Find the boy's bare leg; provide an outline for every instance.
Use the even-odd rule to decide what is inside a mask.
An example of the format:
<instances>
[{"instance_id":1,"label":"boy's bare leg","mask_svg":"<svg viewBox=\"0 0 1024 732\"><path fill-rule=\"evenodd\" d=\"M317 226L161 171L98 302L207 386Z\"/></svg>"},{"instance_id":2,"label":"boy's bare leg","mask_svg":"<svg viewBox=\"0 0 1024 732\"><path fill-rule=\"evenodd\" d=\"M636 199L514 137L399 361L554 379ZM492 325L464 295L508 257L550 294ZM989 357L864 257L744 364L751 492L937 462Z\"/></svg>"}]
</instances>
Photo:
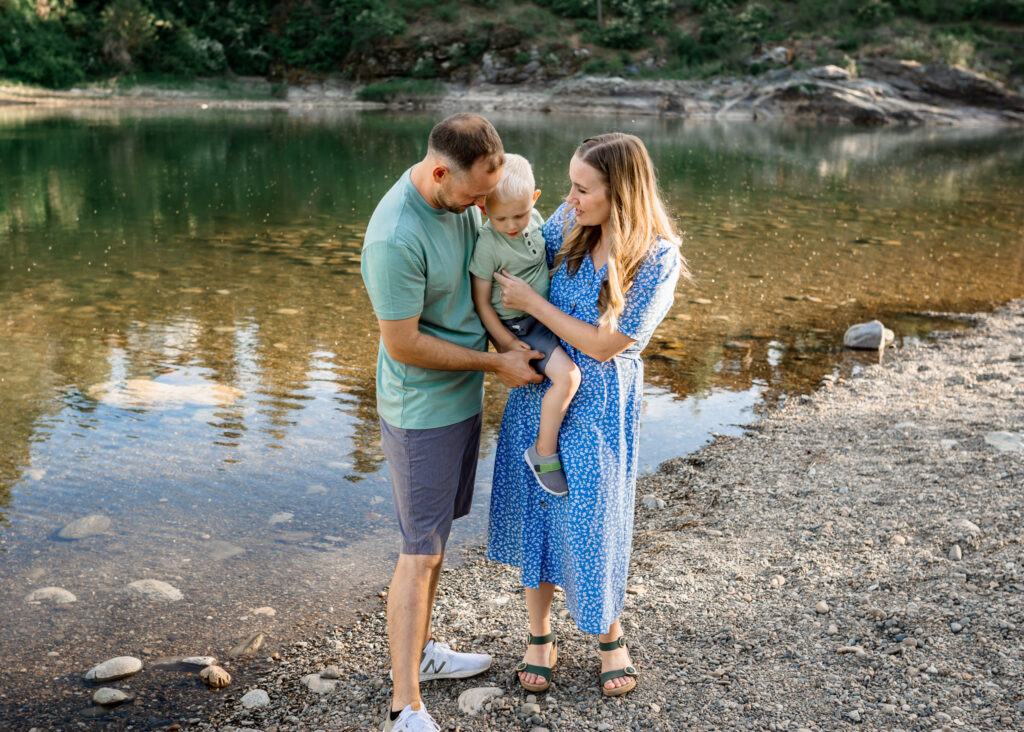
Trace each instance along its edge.
<instances>
[{"instance_id":1,"label":"boy's bare leg","mask_svg":"<svg viewBox=\"0 0 1024 732\"><path fill-rule=\"evenodd\" d=\"M540 424L536 446L537 453L541 456L551 456L558 452L558 440L559 430L570 403L579 388L581 377L579 369L561 347L554 349L549 357L545 372L551 383L541 402Z\"/></svg>"}]
</instances>

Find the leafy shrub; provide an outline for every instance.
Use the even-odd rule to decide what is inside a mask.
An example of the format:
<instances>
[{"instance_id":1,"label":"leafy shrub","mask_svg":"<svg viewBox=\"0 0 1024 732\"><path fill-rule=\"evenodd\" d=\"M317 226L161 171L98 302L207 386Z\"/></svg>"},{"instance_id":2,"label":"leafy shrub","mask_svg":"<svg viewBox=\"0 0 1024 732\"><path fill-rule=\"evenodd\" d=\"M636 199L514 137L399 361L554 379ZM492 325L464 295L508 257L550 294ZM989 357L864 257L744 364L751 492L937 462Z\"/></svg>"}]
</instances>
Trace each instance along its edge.
<instances>
[{"instance_id":1,"label":"leafy shrub","mask_svg":"<svg viewBox=\"0 0 1024 732\"><path fill-rule=\"evenodd\" d=\"M0 4L0 74L6 77L44 86L58 88L68 87L83 80L85 76L78 45L68 31L69 26L57 20L40 20L33 12L26 12L14 4Z\"/></svg>"},{"instance_id":2,"label":"leafy shrub","mask_svg":"<svg viewBox=\"0 0 1024 732\"><path fill-rule=\"evenodd\" d=\"M157 36L157 19L151 11L143 6L139 0L114 0L100 12L100 29L103 53L108 61L126 71L134 67L137 54L144 50Z\"/></svg>"}]
</instances>

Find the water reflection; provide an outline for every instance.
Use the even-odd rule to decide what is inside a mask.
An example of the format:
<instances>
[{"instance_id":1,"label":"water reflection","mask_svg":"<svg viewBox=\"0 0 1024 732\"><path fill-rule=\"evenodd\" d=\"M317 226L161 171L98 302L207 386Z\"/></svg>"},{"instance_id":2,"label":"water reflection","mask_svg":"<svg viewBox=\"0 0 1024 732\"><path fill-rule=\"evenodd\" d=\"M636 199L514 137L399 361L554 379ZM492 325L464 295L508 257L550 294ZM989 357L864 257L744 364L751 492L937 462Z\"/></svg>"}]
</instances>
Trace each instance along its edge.
<instances>
[{"instance_id":1,"label":"water reflection","mask_svg":"<svg viewBox=\"0 0 1024 732\"><path fill-rule=\"evenodd\" d=\"M421 156L432 118L368 114L78 111L42 114L17 110L0 115L0 545L5 552L3 627L16 628L19 655L49 651L19 598L39 582L80 586L85 576L97 583L97 599L80 612L116 638L132 625L158 645L169 621L147 623L141 610L122 628L89 612L144 569L156 577L177 573L186 590L221 586L237 617L250 601L299 614L339 601L358 576L383 576L394 540L374 405L376 327L358 275L362 231L374 204L404 169ZM758 410L813 387L833 371L856 366L841 352L841 334L850 323L879 316L903 338L923 336L936 322L907 315L922 310L974 311L1024 294L1024 134L1002 130L861 130L830 128L696 125L654 120L495 117L507 147L532 159L548 214L566 188L566 163L579 139L614 127L643 135L659 168L666 201L677 212L697 281L681 285L675 306L649 347L641 458L647 468L754 419ZM71 519L97 510L115 517L115 529L88 546L57 546L46 538ZM478 503L487 501L492 446L505 394L489 379ZM235 628L219 619L178 633L215 650ZM461 536L480 536L486 512L478 509Z\"/></svg>"}]
</instances>

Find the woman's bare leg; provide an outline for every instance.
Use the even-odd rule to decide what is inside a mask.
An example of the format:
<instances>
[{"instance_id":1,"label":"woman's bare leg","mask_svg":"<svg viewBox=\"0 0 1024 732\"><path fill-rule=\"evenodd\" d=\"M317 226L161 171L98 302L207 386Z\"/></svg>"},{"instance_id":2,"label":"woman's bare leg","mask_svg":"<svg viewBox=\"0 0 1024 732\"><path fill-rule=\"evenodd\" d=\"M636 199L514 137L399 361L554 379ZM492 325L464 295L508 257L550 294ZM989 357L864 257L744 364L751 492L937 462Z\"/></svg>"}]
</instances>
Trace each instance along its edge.
<instances>
[{"instance_id":1,"label":"woman's bare leg","mask_svg":"<svg viewBox=\"0 0 1024 732\"><path fill-rule=\"evenodd\" d=\"M621 647L612 651L601 651L601 673L622 669L632 664L627 648ZM615 641L622 635L621 623L617 620L611 624L609 632L598 636L599 642L604 643ZM604 682L604 688L611 690L628 685L632 680L628 677L624 676Z\"/></svg>"},{"instance_id":2,"label":"woman's bare leg","mask_svg":"<svg viewBox=\"0 0 1024 732\"><path fill-rule=\"evenodd\" d=\"M538 588L526 588L526 599L529 616L530 635L543 636L551 632L551 624L550 615L552 600L555 588L553 584L541 582ZM540 645L528 645L524 659L526 663L537 666L548 667L551 649L551 643ZM522 681L536 685L544 683L544 679L536 674L524 672L518 673Z\"/></svg>"}]
</instances>

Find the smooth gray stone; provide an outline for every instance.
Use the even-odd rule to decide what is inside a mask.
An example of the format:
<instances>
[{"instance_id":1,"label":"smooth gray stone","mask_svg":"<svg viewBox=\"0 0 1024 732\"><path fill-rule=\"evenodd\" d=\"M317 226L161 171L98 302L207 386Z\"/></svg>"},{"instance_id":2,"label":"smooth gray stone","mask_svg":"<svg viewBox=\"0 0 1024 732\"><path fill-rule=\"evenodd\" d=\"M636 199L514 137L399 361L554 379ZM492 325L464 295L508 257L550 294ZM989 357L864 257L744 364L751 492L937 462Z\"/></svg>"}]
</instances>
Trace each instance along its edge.
<instances>
[{"instance_id":1,"label":"smooth gray stone","mask_svg":"<svg viewBox=\"0 0 1024 732\"><path fill-rule=\"evenodd\" d=\"M53 586L36 589L29 593L25 598L25 602L36 602L49 601L55 604L63 604L76 602L77 598L74 594L62 588Z\"/></svg>"},{"instance_id":2,"label":"smooth gray stone","mask_svg":"<svg viewBox=\"0 0 1024 732\"><path fill-rule=\"evenodd\" d=\"M84 676L87 681L105 682L119 679L134 675L142 669L143 665L140 659L129 656L119 656L107 660L89 670Z\"/></svg>"},{"instance_id":3,"label":"smooth gray stone","mask_svg":"<svg viewBox=\"0 0 1024 732\"><path fill-rule=\"evenodd\" d=\"M153 579L144 579L131 582L122 589L123 593L151 600L157 600L171 602L182 600L184 596L179 590L168 583Z\"/></svg>"},{"instance_id":4,"label":"smooth gray stone","mask_svg":"<svg viewBox=\"0 0 1024 732\"><path fill-rule=\"evenodd\" d=\"M63 528L58 534L60 538L68 540L77 540L105 532L111 525L111 520L107 517L101 514L94 514L85 516L74 521Z\"/></svg>"},{"instance_id":5,"label":"smooth gray stone","mask_svg":"<svg viewBox=\"0 0 1024 732\"><path fill-rule=\"evenodd\" d=\"M867 350L877 350L881 349L894 338L894 333L877 320L873 320L866 323L856 324L849 327L844 335L844 346L848 348Z\"/></svg>"},{"instance_id":6,"label":"smooth gray stone","mask_svg":"<svg viewBox=\"0 0 1024 732\"><path fill-rule=\"evenodd\" d=\"M98 689L92 696L94 703L104 706L114 706L134 699L135 695L126 692L119 689L106 687Z\"/></svg>"}]
</instances>

